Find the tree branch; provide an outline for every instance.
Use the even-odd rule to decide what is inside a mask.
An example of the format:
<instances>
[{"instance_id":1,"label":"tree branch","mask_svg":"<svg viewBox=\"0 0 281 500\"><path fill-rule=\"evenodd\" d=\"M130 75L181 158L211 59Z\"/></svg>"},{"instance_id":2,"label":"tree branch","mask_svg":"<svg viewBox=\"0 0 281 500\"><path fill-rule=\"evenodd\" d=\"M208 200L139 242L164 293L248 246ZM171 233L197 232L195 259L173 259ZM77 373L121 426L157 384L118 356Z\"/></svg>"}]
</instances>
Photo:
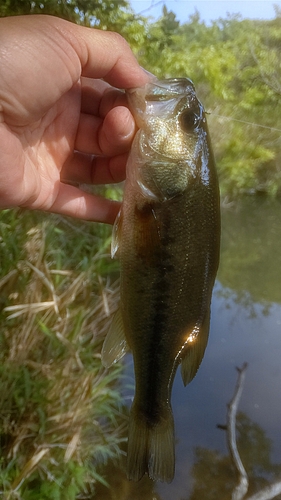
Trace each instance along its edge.
<instances>
[{"instance_id":1,"label":"tree branch","mask_svg":"<svg viewBox=\"0 0 281 500\"><path fill-rule=\"evenodd\" d=\"M232 493L232 500L243 500L248 490L249 482L247 473L242 462L237 448L236 431L236 419L237 411L244 385L245 378L245 374L247 367L247 363L245 363L241 368L237 368L238 373L239 373L233 397L228 406L226 432L227 430L227 439L230 455L235 468L238 472L239 482ZM281 493L281 481L277 481L259 491L246 499L248 500L272 500Z\"/></svg>"},{"instance_id":2,"label":"tree branch","mask_svg":"<svg viewBox=\"0 0 281 500\"><path fill-rule=\"evenodd\" d=\"M233 463L238 473L239 481L238 485L235 488L232 493L232 500L242 500L247 492L249 483L248 476L242 462L237 448L236 433L236 418L238 407L243 389L245 377L245 372L247 367L247 363L243 364L242 368L237 368L238 373L239 373L233 397L228 405L227 420L227 439L230 455Z\"/></svg>"},{"instance_id":3,"label":"tree branch","mask_svg":"<svg viewBox=\"0 0 281 500\"><path fill-rule=\"evenodd\" d=\"M281 493L281 481L276 481L278 482L273 483L265 488L259 492L247 498L247 500L272 500L278 495Z\"/></svg>"}]
</instances>

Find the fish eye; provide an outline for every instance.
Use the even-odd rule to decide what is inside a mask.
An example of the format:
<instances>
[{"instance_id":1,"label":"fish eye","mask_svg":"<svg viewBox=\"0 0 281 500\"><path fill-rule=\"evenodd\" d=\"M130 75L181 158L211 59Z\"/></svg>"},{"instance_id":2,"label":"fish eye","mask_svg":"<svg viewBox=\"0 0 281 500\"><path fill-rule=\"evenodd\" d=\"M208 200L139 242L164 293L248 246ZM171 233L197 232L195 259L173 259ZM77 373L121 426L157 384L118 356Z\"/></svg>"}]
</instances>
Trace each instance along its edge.
<instances>
[{"instance_id":1,"label":"fish eye","mask_svg":"<svg viewBox=\"0 0 281 500\"><path fill-rule=\"evenodd\" d=\"M185 132L189 132L195 129L198 125L200 121L201 116L200 111L199 109L193 110L195 109L187 109L187 110L183 112L180 116L180 123L181 127Z\"/></svg>"}]
</instances>

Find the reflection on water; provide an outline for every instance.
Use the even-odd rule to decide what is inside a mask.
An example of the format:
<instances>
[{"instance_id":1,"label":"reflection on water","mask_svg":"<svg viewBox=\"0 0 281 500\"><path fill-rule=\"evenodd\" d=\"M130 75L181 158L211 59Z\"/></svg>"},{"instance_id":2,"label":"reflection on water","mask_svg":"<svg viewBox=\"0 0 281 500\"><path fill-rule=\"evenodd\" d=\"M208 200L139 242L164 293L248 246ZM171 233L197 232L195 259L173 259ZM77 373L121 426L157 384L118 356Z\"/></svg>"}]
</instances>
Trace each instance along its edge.
<instances>
[{"instance_id":1,"label":"reflection on water","mask_svg":"<svg viewBox=\"0 0 281 500\"><path fill-rule=\"evenodd\" d=\"M281 225L280 221L281 209L281 201L272 202L262 198L247 198L232 209L222 211L222 236L221 263L218 278L224 288L229 288L238 295L238 299L243 300L243 296L250 296L252 301L261 303L264 301L281 303L281 289L280 285L281 269Z\"/></svg>"},{"instance_id":2,"label":"reflection on water","mask_svg":"<svg viewBox=\"0 0 281 500\"><path fill-rule=\"evenodd\" d=\"M281 407L281 206L279 202L270 203L261 199L249 199L230 209L222 210L222 241L221 262L213 297L211 325L209 342L202 365L194 380L184 389L179 372L174 383L172 399L176 433L176 472L174 481L168 485L160 483L155 485L146 477L138 484L128 482L120 469L116 474L110 465L108 479L112 484L112 490L101 489L97 494L97 499L139 500L212 500L229 498L236 481L236 474L230 462L227 449L225 432L217 428L217 424L225 424L226 406L232 396L237 376L235 367L242 365L245 360L249 364L237 422L239 449L250 479L250 493L281 475ZM132 363L128 357L127 370L128 377L132 377Z\"/></svg>"}]
</instances>

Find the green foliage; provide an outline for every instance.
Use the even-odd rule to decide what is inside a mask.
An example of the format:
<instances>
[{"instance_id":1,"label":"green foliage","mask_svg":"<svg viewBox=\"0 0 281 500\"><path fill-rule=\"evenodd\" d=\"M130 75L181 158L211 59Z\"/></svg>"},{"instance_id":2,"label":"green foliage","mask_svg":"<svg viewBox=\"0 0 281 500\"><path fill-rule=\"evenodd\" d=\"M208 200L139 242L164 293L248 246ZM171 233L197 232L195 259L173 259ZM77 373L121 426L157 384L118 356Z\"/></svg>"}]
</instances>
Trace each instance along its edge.
<instances>
[{"instance_id":1,"label":"green foliage","mask_svg":"<svg viewBox=\"0 0 281 500\"><path fill-rule=\"evenodd\" d=\"M84 25L98 27L102 29L114 29L118 32L118 27L124 20L124 12L129 11L129 6L127 1L123 0L63 0L1 0L0 7L0 17L12 15L41 14L45 14L54 15Z\"/></svg>"},{"instance_id":2,"label":"green foliage","mask_svg":"<svg viewBox=\"0 0 281 500\"><path fill-rule=\"evenodd\" d=\"M71 1L63 0L1 0L0 5L0 17L15 15L40 14L47 14L56 16L72 21L78 21L78 17L75 11L75 6Z\"/></svg>"},{"instance_id":3,"label":"green foliage","mask_svg":"<svg viewBox=\"0 0 281 500\"><path fill-rule=\"evenodd\" d=\"M175 21L171 13L164 9L162 18L154 24L149 24L144 46L138 51L138 56L142 64L159 77L187 76L193 80L201 99L210 113L209 126L218 166L222 194L233 198L243 193L263 192L275 196L281 193L281 163L280 158L281 138L280 100L281 86L280 62L281 24L278 15L274 21L242 21L236 17L216 21L210 26L206 26L200 19L198 13L190 17L190 21L181 25L174 22L172 30L167 31L170 22Z\"/></svg>"},{"instance_id":4,"label":"green foliage","mask_svg":"<svg viewBox=\"0 0 281 500\"><path fill-rule=\"evenodd\" d=\"M80 21L82 24L89 25L96 27L99 27L103 29L110 29L110 25L114 24L114 20L117 19L118 20L120 10L128 5L126 1L122 0L121 1L115 0L78 0L73 3L75 7L79 14Z\"/></svg>"},{"instance_id":5,"label":"green foliage","mask_svg":"<svg viewBox=\"0 0 281 500\"><path fill-rule=\"evenodd\" d=\"M59 477L55 469L57 467L49 468L49 476L57 479L56 480L42 481L38 480L38 476L36 473L31 476L28 483L25 483L21 489L21 495L26 500L45 500L75 500L82 489L83 491L85 475L85 468L74 461L69 461L64 467L63 473Z\"/></svg>"},{"instance_id":6,"label":"green foliage","mask_svg":"<svg viewBox=\"0 0 281 500\"><path fill-rule=\"evenodd\" d=\"M110 227L78 221L70 221L61 217L21 211L6 210L0 214L0 287L2 300L0 315L0 484L1 498L32 500L36 498L65 500L74 499L83 494L83 498L92 498L96 482L104 481L97 471L98 464L118 455L123 441L120 412L121 402L115 383L121 376L121 365L116 365L110 370L104 370L101 365L100 356L102 342L109 325L109 312L115 308L119 290L108 283L107 273L110 268Z\"/></svg>"}]
</instances>

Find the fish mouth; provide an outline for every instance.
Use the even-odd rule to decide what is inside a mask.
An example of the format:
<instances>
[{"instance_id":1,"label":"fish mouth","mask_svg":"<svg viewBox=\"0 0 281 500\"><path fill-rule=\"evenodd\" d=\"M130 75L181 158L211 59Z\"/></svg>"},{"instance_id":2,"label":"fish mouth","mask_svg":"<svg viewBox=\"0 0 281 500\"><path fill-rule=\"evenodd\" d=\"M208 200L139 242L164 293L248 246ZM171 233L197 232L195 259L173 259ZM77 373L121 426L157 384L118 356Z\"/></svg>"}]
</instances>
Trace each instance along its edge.
<instances>
[{"instance_id":1,"label":"fish mouth","mask_svg":"<svg viewBox=\"0 0 281 500\"><path fill-rule=\"evenodd\" d=\"M148 83L147 88L146 101L154 101L170 99L175 96L176 97L185 96L188 92L195 92L194 84L190 79L186 78L172 78L164 80L160 80L156 82Z\"/></svg>"},{"instance_id":2,"label":"fish mouth","mask_svg":"<svg viewBox=\"0 0 281 500\"><path fill-rule=\"evenodd\" d=\"M190 79L186 78L169 78L171 79L159 80L153 81L146 84L144 88L145 92L145 101L162 101L169 100L174 97L178 97L185 96L189 93L195 93L195 88L193 83ZM130 89L127 93L134 93L137 89Z\"/></svg>"}]
</instances>

